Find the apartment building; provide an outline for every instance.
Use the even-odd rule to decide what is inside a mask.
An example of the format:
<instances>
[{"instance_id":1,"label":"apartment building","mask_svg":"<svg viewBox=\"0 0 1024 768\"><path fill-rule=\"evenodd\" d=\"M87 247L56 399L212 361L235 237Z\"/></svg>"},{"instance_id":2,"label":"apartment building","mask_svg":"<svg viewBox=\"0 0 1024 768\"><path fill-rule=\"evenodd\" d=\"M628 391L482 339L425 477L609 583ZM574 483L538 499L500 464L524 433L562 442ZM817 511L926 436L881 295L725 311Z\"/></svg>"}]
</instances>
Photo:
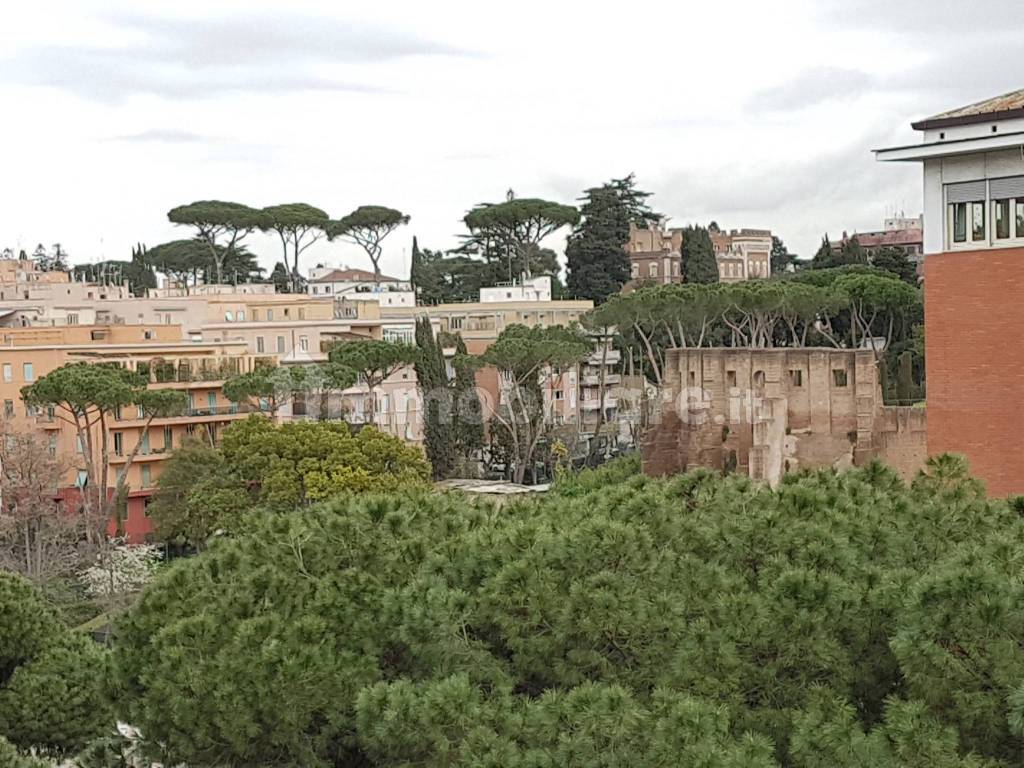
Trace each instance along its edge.
<instances>
[{"instance_id":1,"label":"apartment building","mask_svg":"<svg viewBox=\"0 0 1024 768\"><path fill-rule=\"evenodd\" d=\"M366 270L317 266L310 271L307 292L314 296L347 297L358 297L363 300L373 301L385 306L398 307L415 307L415 294L409 281L384 275L378 276Z\"/></svg>"},{"instance_id":2,"label":"apartment building","mask_svg":"<svg viewBox=\"0 0 1024 768\"><path fill-rule=\"evenodd\" d=\"M640 228L630 224L630 240L625 246L631 262L631 286L641 283L650 284L667 284L683 282L681 249L683 245L684 232L682 228L667 228L663 226ZM718 267L720 281L729 282L770 277L772 235L769 230L755 229L735 229L728 232L714 228L709 231Z\"/></svg>"},{"instance_id":3,"label":"apartment building","mask_svg":"<svg viewBox=\"0 0 1024 768\"><path fill-rule=\"evenodd\" d=\"M985 480L991 495L1024 494L1024 464L1021 460L1020 437L1024 432L1024 412L1019 405L1024 393L1024 351L1019 340L1024 311L1024 159L1021 149L1024 133L1024 89L915 121L911 126L923 135L920 143L876 150L877 160L922 163L924 190L924 227L923 231L928 431L927 444L929 454L952 452L967 456L973 473Z\"/></svg>"},{"instance_id":4,"label":"apartment building","mask_svg":"<svg viewBox=\"0 0 1024 768\"><path fill-rule=\"evenodd\" d=\"M41 271L35 261L30 259L0 258L0 283L5 284L18 283L22 284L35 283L61 283L68 282L70 278L67 272L59 271Z\"/></svg>"},{"instance_id":5,"label":"apartment building","mask_svg":"<svg viewBox=\"0 0 1024 768\"><path fill-rule=\"evenodd\" d=\"M681 229L666 229L662 226L645 228L638 227L630 222L629 242L624 246L630 259L631 275L631 283L666 284L683 282L681 253L683 237Z\"/></svg>"},{"instance_id":6,"label":"apartment building","mask_svg":"<svg viewBox=\"0 0 1024 768\"><path fill-rule=\"evenodd\" d=\"M752 229L737 229L726 231L712 229L709 234L713 245L719 272L719 282L736 282L744 280L769 278L771 274L771 258L772 234L770 230Z\"/></svg>"},{"instance_id":7,"label":"apartment building","mask_svg":"<svg viewBox=\"0 0 1024 768\"><path fill-rule=\"evenodd\" d=\"M136 445L142 443L125 479L130 489L125 532L134 540L141 540L152 530L144 508L171 448L190 435L217 442L222 429L233 421L246 416L251 409L228 401L222 391L225 378L252 370L257 361L243 342L195 342L183 340L181 326L99 325L2 329L0 351L0 393L4 431L36 431L52 455L70 458L71 467L65 480L69 488L80 486L85 476L85 446L80 443L73 425L60 417L59 411L36 412L21 400L20 389L62 365L75 362L115 363L145 375L153 388L182 390L188 398L188 407L181 415L154 419L146 436L142 436L147 417L132 406L122 409L108 425L107 443L111 450L109 485L114 487ZM98 451L103 441L95 439L92 446Z\"/></svg>"},{"instance_id":8,"label":"apartment building","mask_svg":"<svg viewBox=\"0 0 1024 768\"><path fill-rule=\"evenodd\" d=\"M833 243L833 249L837 254L847 242L855 236L861 248L870 254L887 247L901 248L915 264L920 264L923 259L924 237L924 228L923 215L916 217L907 217L902 214L885 219L881 230L862 232L856 232L851 235L845 232L839 240Z\"/></svg>"}]
</instances>

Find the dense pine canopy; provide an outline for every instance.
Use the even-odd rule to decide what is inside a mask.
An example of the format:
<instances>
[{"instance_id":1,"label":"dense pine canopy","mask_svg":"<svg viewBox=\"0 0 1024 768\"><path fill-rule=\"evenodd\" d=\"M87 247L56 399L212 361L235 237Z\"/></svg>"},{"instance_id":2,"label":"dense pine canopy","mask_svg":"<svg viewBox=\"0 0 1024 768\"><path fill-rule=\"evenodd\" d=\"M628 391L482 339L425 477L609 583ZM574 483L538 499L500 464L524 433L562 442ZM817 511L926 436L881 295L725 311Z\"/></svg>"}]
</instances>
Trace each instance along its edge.
<instances>
[{"instance_id":1,"label":"dense pine canopy","mask_svg":"<svg viewBox=\"0 0 1024 768\"><path fill-rule=\"evenodd\" d=\"M791 476L774 492L740 477L699 472L668 479L646 479L628 461L563 479L552 493L502 506L427 492L340 498L292 512L253 514L237 535L217 540L204 554L169 566L119 627L115 659L119 714L167 749L166 760L194 765L455 766L885 766L1019 766L1024 736L1024 560L1024 521L1013 503L988 501L957 460L943 456L909 488L880 464L842 474L825 471Z\"/></svg>"}]
</instances>

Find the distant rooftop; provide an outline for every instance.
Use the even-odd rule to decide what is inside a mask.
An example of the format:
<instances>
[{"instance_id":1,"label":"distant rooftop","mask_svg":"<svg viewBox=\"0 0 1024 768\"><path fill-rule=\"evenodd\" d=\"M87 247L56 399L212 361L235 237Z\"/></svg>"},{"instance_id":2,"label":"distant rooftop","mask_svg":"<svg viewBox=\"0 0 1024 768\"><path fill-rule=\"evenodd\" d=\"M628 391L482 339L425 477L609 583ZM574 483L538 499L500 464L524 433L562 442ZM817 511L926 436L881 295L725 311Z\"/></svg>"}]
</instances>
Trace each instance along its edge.
<instances>
[{"instance_id":1,"label":"distant rooftop","mask_svg":"<svg viewBox=\"0 0 1024 768\"><path fill-rule=\"evenodd\" d=\"M913 123L912 127L916 130L922 130L986 122L993 119L1003 119L1013 117L1024 117L1024 88L991 98L949 111L943 112Z\"/></svg>"},{"instance_id":2,"label":"distant rooftop","mask_svg":"<svg viewBox=\"0 0 1024 768\"><path fill-rule=\"evenodd\" d=\"M315 283L338 282L373 282L375 279L374 273L366 270L356 269L336 269L328 273L322 275L309 281ZM403 282L398 278L382 275L378 278L380 282Z\"/></svg>"}]
</instances>

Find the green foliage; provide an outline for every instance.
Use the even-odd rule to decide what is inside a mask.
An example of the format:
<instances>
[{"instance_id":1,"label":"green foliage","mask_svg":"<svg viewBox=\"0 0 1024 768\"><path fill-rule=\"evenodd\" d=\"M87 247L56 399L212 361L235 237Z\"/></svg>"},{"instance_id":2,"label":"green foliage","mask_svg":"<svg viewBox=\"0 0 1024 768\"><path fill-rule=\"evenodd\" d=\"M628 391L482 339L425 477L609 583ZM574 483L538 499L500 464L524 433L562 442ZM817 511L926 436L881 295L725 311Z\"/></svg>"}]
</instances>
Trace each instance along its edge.
<instances>
[{"instance_id":1,"label":"green foliage","mask_svg":"<svg viewBox=\"0 0 1024 768\"><path fill-rule=\"evenodd\" d=\"M60 755L76 752L88 741L114 723L105 690L107 656L105 651L86 637L72 634L54 618L40 596L25 579L0 571L0 732L14 745L24 750L32 748Z\"/></svg>"},{"instance_id":2,"label":"green foliage","mask_svg":"<svg viewBox=\"0 0 1024 768\"><path fill-rule=\"evenodd\" d=\"M247 235L265 224L266 216L260 211L239 203L220 201L199 201L172 209L168 214L168 219L173 223L190 226L196 229L196 238L206 245L213 268L210 282L223 283L225 260L227 254L237 254L240 242ZM223 246L217 241L222 237L227 240Z\"/></svg>"},{"instance_id":3,"label":"green foliage","mask_svg":"<svg viewBox=\"0 0 1024 768\"><path fill-rule=\"evenodd\" d=\"M144 245L140 244L132 248L131 261L110 260L89 264L76 265L71 269L72 280L117 285L126 282L133 296L144 297L149 289L157 287L156 276L148 259L148 253Z\"/></svg>"},{"instance_id":4,"label":"green foliage","mask_svg":"<svg viewBox=\"0 0 1024 768\"><path fill-rule=\"evenodd\" d=\"M904 248L890 246L881 248L871 255L870 259L871 265L878 269L891 273L903 281L915 286L918 284L917 271L915 264L910 260Z\"/></svg>"},{"instance_id":5,"label":"green foliage","mask_svg":"<svg viewBox=\"0 0 1024 768\"><path fill-rule=\"evenodd\" d=\"M390 376L407 365L413 364L417 359L417 350L413 345L377 340L359 340L342 342L332 347L329 353L329 359L333 363L355 372L372 390L381 384Z\"/></svg>"},{"instance_id":6,"label":"green foliage","mask_svg":"<svg viewBox=\"0 0 1024 768\"><path fill-rule=\"evenodd\" d=\"M291 292L298 292L301 282L298 268L301 255L306 249L325 236L330 220L328 214L320 209L305 203L290 203L266 207L260 212L259 227L262 231L275 233L281 241L283 264Z\"/></svg>"},{"instance_id":7,"label":"green foliage","mask_svg":"<svg viewBox=\"0 0 1024 768\"><path fill-rule=\"evenodd\" d=\"M221 449L230 468L243 482L254 502L274 508L288 508L300 504L324 499L342 493L390 490L423 483L429 476L430 466L418 449L368 426L353 434L347 424L335 422L292 422L277 427L264 417L253 416L224 431Z\"/></svg>"},{"instance_id":8,"label":"green foliage","mask_svg":"<svg viewBox=\"0 0 1024 768\"><path fill-rule=\"evenodd\" d=\"M629 227L631 223L642 226L657 220L657 215L648 208L645 201L649 194L636 189L633 176L629 175L625 179L615 180L585 191L580 211L582 219L568 239L566 251L568 270L567 288L575 296L591 299L598 305L620 290L630 278L630 261L624 247L629 239Z\"/></svg>"},{"instance_id":9,"label":"green foliage","mask_svg":"<svg viewBox=\"0 0 1024 768\"><path fill-rule=\"evenodd\" d=\"M36 757L19 753L17 749L2 735L0 735L0 768L52 768L52 763Z\"/></svg>"},{"instance_id":10,"label":"green foliage","mask_svg":"<svg viewBox=\"0 0 1024 768\"><path fill-rule=\"evenodd\" d=\"M326 228L329 239L342 238L362 247L371 261L375 277L379 279L383 240L400 226L408 224L410 216L395 209L376 205L368 205L359 207L339 220L330 222Z\"/></svg>"},{"instance_id":11,"label":"green foliage","mask_svg":"<svg viewBox=\"0 0 1024 768\"><path fill-rule=\"evenodd\" d=\"M504 202L479 204L466 214L463 221L470 231L469 245L490 254L496 252L504 254L509 261L509 279L517 277L520 272L529 278L533 272L533 262L539 250L539 244L544 238L565 226L572 226L578 223L580 215L576 208L551 201L533 198L516 199L510 191L508 199ZM513 272L511 259L517 257L518 264Z\"/></svg>"},{"instance_id":12,"label":"green foliage","mask_svg":"<svg viewBox=\"0 0 1024 768\"><path fill-rule=\"evenodd\" d=\"M705 470L663 480L638 476L628 460L560 481L552 492L495 507L454 494L415 493L340 498L295 512L249 514L233 537L217 539L202 555L173 565L160 574L118 630L117 681L125 692L119 715L168 748L168 761L222 765L525 766L721 766L1006 768L1019 764L1024 744L1021 554L1024 548L1024 519L1006 503L988 500L955 457L937 457L910 488L879 463L841 474L826 470L788 476L777 490ZM257 458L253 475L268 477Z\"/></svg>"},{"instance_id":13,"label":"green foliage","mask_svg":"<svg viewBox=\"0 0 1024 768\"><path fill-rule=\"evenodd\" d=\"M464 255L447 256L444 252L427 249L420 251L415 240L411 268L411 278L416 290L418 303L430 305L449 302L477 301L481 288L494 285L501 280L508 279L498 260L484 260Z\"/></svg>"},{"instance_id":14,"label":"green foliage","mask_svg":"<svg viewBox=\"0 0 1024 768\"><path fill-rule=\"evenodd\" d=\"M200 440L189 439L176 448L158 478L156 490L147 509L147 514L153 522L156 534L161 540L182 545L187 543L197 548L203 548L208 537L217 530L234 530L238 519L251 505L243 480L234 473L220 450Z\"/></svg>"},{"instance_id":15,"label":"green foliage","mask_svg":"<svg viewBox=\"0 0 1024 768\"><path fill-rule=\"evenodd\" d=\"M260 366L251 371L233 376L224 382L223 391L226 397L233 402L247 404L255 409L268 411L275 415L280 407L300 395L307 398L345 389L354 385L357 372L341 364L328 362L321 364L274 366ZM322 417L329 415L322 412Z\"/></svg>"},{"instance_id":16,"label":"green foliage","mask_svg":"<svg viewBox=\"0 0 1024 768\"><path fill-rule=\"evenodd\" d=\"M770 264L771 274L775 275L787 272L794 263L795 259L794 255L790 253L781 238L773 235L770 257Z\"/></svg>"},{"instance_id":17,"label":"green foliage","mask_svg":"<svg viewBox=\"0 0 1024 768\"><path fill-rule=\"evenodd\" d=\"M420 450L369 426L355 433L343 422L290 422L278 427L263 416L254 415L225 429L219 449L197 441L187 441L175 450L163 470L148 511L160 536L165 540L202 549L214 532L237 532L242 514L253 508L286 509L343 494L388 491L425 485L431 469Z\"/></svg>"},{"instance_id":18,"label":"green foliage","mask_svg":"<svg viewBox=\"0 0 1024 768\"><path fill-rule=\"evenodd\" d=\"M447 373L446 363L441 345L435 337L429 317L423 316L416 321L415 336L418 355L415 364L417 383L424 406L423 426L425 451L432 468L432 475L435 480L452 477L456 463L456 448L453 431L453 399Z\"/></svg>"},{"instance_id":19,"label":"green foliage","mask_svg":"<svg viewBox=\"0 0 1024 768\"><path fill-rule=\"evenodd\" d=\"M169 276L174 280L182 285L187 285L190 276L194 276L201 270L209 265L210 257L208 246L197 240L176 240L160 244L148 250L145 257L147 265L152 269Z\"/></svg>"},{"instance_id":20,"label":"green foliage","mask_svg":"<svg viewBox=\"0 0 1024 768\"><path fill-rule=\"evenodd\" d=\"M68 633L65 629L60 640L53 643L31 661L17 668L5 686L0 687L0 729L12 742L25 746L34 746L61 753L73 753L114 723L112 708L105 694L107 651L87 636Z\"/></svg>"},{"instance_id":21,"label":"green foliage","mask_svg":"<svg viewBox=\"0 0 1024 768\"><path fill-rule=\"evenodd\" d=\"M714 251L714 247L707 229L699 226L689 226L683 229L683 239L681 252L682 262L682 273L684 282L694 284L704 284L717 283L719 279L718 267Z\"/></svg>"}]
</instances>

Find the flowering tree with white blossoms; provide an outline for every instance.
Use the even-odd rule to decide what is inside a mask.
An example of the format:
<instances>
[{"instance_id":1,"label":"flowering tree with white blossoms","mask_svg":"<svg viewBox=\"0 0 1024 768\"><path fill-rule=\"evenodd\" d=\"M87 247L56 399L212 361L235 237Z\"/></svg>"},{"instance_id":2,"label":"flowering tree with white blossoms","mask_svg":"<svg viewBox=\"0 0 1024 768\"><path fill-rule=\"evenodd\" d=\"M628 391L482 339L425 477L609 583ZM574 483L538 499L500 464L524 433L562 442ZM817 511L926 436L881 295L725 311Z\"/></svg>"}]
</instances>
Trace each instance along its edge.
<instances>
[{"instance_id":1,"label":"flowering tree with white blossoms","mask_svg":"<svg viewBox=\"0 0 1024 768\"><path fill-rule=\"evenodd\" d=\"M161 558L160 549L152 544L132 545L121 539L115 539L97 556L95 564L82 571L82 579L90 596L103 601L112 609L119 602L129 599L140 591L149 581L157 564Z\"/></svg>"}]
</instances>

